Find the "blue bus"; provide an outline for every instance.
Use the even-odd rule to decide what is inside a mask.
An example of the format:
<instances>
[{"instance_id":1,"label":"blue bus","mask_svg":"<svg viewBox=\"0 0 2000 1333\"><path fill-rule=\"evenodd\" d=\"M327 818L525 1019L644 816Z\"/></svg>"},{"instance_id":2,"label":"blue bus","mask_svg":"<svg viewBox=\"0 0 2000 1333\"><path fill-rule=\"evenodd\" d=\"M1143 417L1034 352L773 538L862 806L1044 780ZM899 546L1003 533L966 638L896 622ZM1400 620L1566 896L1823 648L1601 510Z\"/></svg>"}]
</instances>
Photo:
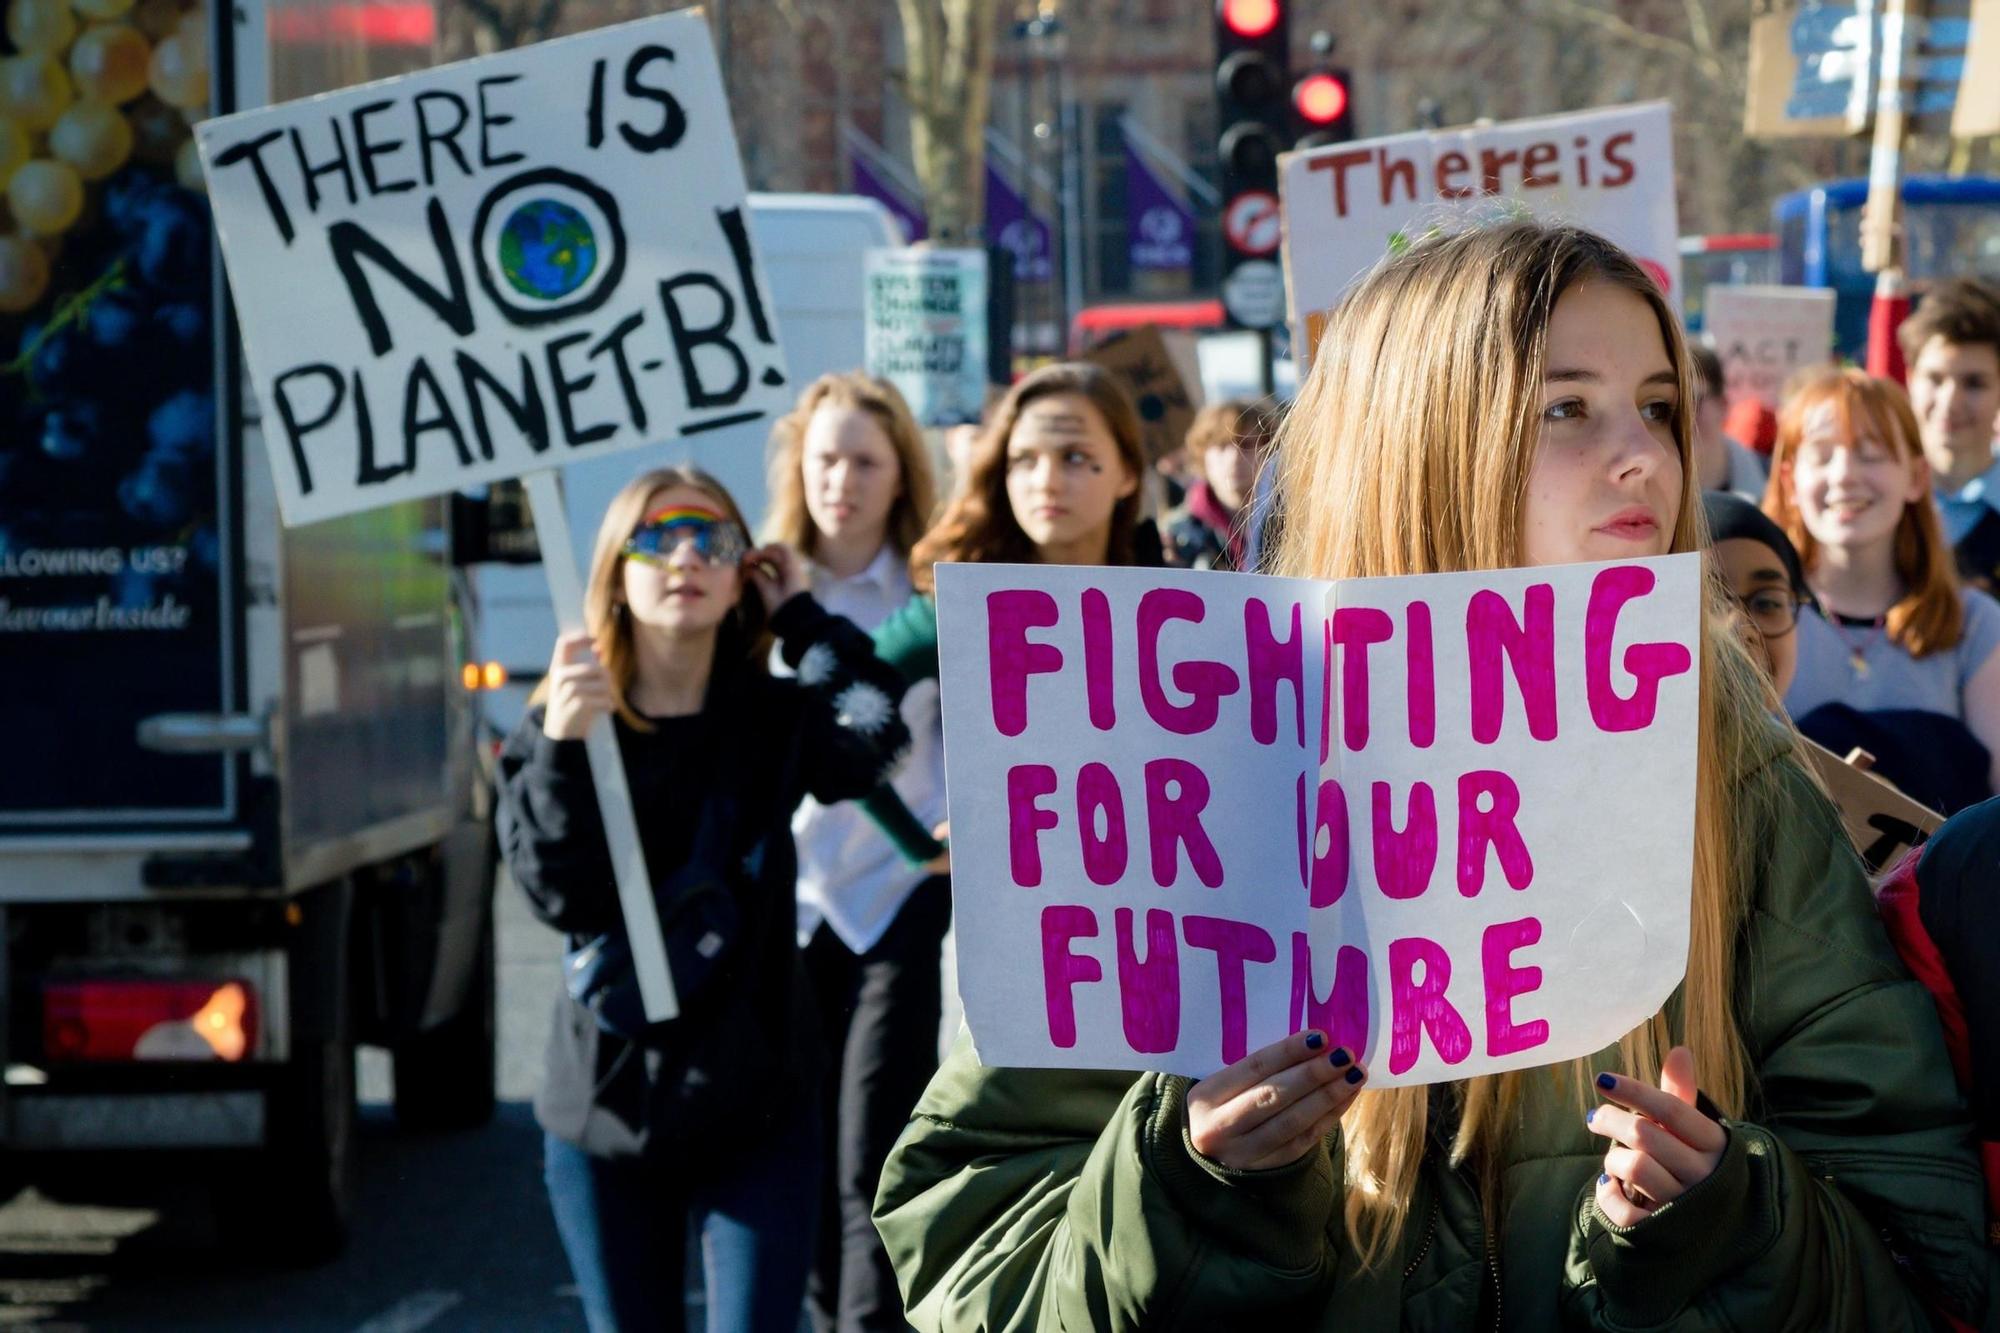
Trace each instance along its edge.
<instances>
[{"instance_id":1,"label":"blue bus","mask_svg":"<svg viewBox=\"0 0 2000 1333\"><path fill-rule=\"evenodd\" d=\"M1868 316L1876 279L1862 268L1859 223L1868 188L1865 178L1825 183L1781 196L1773 210L1778 252L1778 282L1790 285L1829 287L1836 291L1835 341L1840 355L1859 361L1865 358ZM2000 180L1978 177L1912 176L1903 181L1906 276L1915 295L1932 282L1947 278L1977 276L2000 282Z\"/></svg>"}]
</instances>

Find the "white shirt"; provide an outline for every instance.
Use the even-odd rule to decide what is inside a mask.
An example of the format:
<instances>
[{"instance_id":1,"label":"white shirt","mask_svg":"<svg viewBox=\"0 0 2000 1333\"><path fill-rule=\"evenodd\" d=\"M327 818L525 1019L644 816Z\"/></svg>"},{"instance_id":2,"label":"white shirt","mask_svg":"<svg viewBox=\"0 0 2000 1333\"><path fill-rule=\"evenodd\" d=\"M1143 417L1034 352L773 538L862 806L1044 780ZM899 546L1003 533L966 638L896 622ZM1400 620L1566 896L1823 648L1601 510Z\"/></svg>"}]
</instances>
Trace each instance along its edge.
<instances>
[{"instance_id":1,"label":"white shirt","mask_svg":"<svg viewBox=\"0 0 2000 1333\"><path fill-rule=\"evenodd\" d=\"M804 945L823 921L853 953L865 953L879 941L914 888L928 876L924 869L909 864L856 802L826 806L807 796L793 817L792 829L798 853L797 916L799 942ZM939 684L932 679L910 687L900 709L912 737L910 751L891 777L891 784L924 828L934 828L946 815ZM815 564L812 571L812 594L825 609L871 632L914 595L905 558L886 544L864 571L842 579ZM773 671L782 675L788 670L773 652Z\"/></svg>"}]
</instances>

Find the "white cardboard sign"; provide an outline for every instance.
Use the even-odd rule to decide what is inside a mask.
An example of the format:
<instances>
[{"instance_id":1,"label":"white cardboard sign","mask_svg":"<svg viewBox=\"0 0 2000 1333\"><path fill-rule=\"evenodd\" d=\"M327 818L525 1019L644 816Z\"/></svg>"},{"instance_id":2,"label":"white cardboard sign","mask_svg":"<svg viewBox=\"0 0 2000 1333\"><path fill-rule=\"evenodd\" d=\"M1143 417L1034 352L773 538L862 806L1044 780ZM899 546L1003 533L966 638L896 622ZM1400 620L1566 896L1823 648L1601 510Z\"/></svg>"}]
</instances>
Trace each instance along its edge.
<instances>
[{"instance_id":1,"label":"white cardboard sign","mask_svg":"<svg viewBox=\"0 0 2000 1333\"><path fill-rule=\"evenodd\" d=\"M1829 289L1764 285L1710 286L1705 297L1707 328L1724 368L1727 397L1732 403L1750 397L1775 411L1781 406L1784 386L1793 374L1808 366L1831 363L1836 294Z\"/></svg>"},{"instance_id":2,"label":"white cardboard sign","mask_svg":"<svg viewBox=\"0 0 2000 1333\"><path fill-rule=\"evenodd\" d=\"M1670 105L1651 103L1447 131L1410 133L1338 144L1282 157L1280 174L1285 224L1284 256L1297 346L1311 348L1324 321L1344 293L1384 255L1434 226L1449 228L1492 215L1495 197L1545 220L1570 222L1598 232L1630 251L1677 301L1680 277Z\"/></svg>"},{"instance_id":3,"label":"white cardboard sign","mask_svg":"<svg viewBox=\"0 0 2000 1333\"><path fill-rule=\"evenodd\" d=\"M983 250L910 248L869 250L866 259L866 308L865 363L868 373L891 381L904 396L921 426L940 427L979 421L985 400L988 368L987 317L987 256Z\"/></svg>"},{"instance_id":4,"label":"white cardboard sign","mask_svg":"<svg viewBox=\"0 0 2000 1333\"><path fill-rule=\"evenodd\" d=\"M1555 1062L1598 1051L1660 1009L1686 970L1693 853L1700 564L1697 554L1646 560L1334 583L1163 570L941 564L938 596L959 976L967 1022L982 1060L991 1065L1148 1069L1203 1076L1288 1033L1314 1025L1369 1063L1372 1087L1410 1085Z\"/></svg>"},{"instance_id":5,"label":"white cardboard sign","mask_svg":"<svg viewBox=\"0 0 2000 1333\"><path fill-rule=\"evenodd\" d=\"M783 357L746 227L744 182L710 34L698 13L651 18L200 124L196 133L286 522L297 524L526 473L740 422L788 405Z\"/></svg>"}]
</instances>

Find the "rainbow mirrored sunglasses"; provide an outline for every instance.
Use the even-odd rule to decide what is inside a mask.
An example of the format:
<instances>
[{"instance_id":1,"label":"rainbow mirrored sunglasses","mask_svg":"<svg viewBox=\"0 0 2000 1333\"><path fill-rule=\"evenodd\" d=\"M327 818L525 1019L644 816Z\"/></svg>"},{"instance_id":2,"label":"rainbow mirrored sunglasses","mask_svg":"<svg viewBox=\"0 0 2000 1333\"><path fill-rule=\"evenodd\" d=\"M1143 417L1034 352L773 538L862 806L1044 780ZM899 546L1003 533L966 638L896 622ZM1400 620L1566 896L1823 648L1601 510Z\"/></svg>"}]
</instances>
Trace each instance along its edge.
<instances>
[{"instance_id":1,"label":"rainbow mirrored sunglasses","mask_svg":"<svg viewBox=\"0 0 2000 1333\"><path fill-rule=\"evenodd\" d=\"M657 511L643 519L622 548L627 558L650 564L664 563L684 543L691 544L696 555L713 566L733 566L739 564L750 548L747 537L735 522L715 511L691 506L676 506Z\"/></svg>"}]
</instances>

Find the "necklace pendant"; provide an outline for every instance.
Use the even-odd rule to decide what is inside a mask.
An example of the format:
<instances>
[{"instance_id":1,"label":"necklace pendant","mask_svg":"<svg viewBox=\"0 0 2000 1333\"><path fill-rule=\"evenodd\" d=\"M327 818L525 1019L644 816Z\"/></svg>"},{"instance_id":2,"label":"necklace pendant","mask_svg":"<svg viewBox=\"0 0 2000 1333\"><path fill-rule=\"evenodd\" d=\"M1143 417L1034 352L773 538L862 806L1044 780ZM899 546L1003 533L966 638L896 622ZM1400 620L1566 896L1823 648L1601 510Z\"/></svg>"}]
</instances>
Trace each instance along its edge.
<instances>
[{"instance_id":1,"label":"necklace pendant","mask_svg":"<svg viewBox=\"0 0 2000 1333\"><path fill-rule=\"evenodd\" d=\"M1852 668L1857 679L1867 679L1870 673L1870 667L1863 653L1857 650L1852 653L1850 659Z\"/></svg>"}]
</instances>

